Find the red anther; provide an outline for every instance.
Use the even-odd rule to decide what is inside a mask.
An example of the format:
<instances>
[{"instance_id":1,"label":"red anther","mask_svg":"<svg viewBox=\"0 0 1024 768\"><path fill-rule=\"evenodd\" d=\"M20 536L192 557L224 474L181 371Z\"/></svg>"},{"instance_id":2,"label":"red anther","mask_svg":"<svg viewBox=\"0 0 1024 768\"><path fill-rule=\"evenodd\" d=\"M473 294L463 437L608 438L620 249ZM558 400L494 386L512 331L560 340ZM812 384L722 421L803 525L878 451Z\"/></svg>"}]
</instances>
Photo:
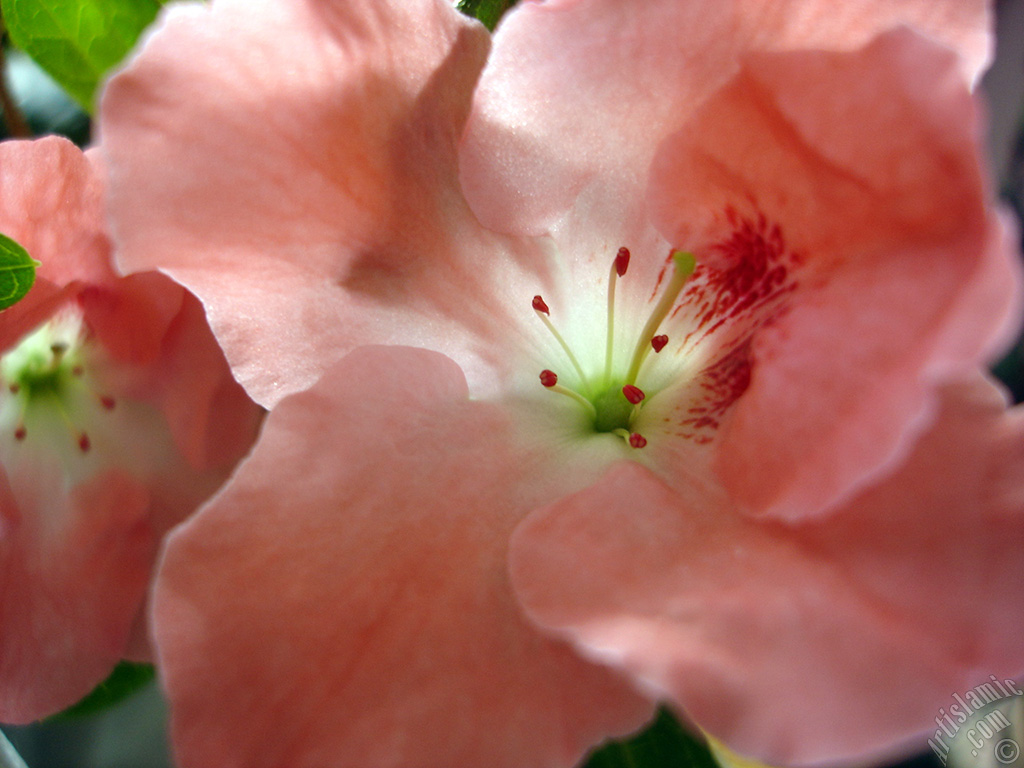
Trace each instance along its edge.
<instances>
[{"instance_id":1,"label":"red anther","mask_svg":"<svg viewBox=\"0 0 1024 768\"><path fill-rule=\"evenodd\" d=\"M644 392L639 388L633 385L625 385L622 389L623 394L629 402L635 405L644 400L645 396Z\"/></svg>"},{"instance_id":2,"label":"red anther","mask_svg":"<svg viewBox=\"0 0 1024 768\"><path fill-rule=\"evenodd\" d=\"M101 396L100 401L103 407L107 410L113 410L117 402L112 397L108 396Z\"/></svg>"},{"instance_id":3,"label":"red anther","mask_svg":"<svg viewBox=\"0 0 1024 768\"><path fill-rule=\"evenodd\" d=\"M667 344L669 339L667 335L662 334L654 337L651 340L651 345L655 353L659 353Z\"/></svg>"},{"instance_id":4,"label":"red anther","mask_svg":"<svg viewBox=\"0 0 1024 768\"><path fill-rule=\"evenodd\" d=\"M80 436L78 440L78 446L83 453L85 453L89 451L91 447L91 442L87 434L84 431Z\"/></svg>"},{"instance_id":5,"label":"red anther","mask_svg":"<svg viewBox=\"0 0 1024 768\"><path fill-rule=\"evenodd\" d=\"M532 301L532 309L542 312L547 315L551 314L550 313L549 308L544 301L540 295L536 295Z\"/></svg>"},{"instance_id":6,"label":"red anther","mask_svg":"<svg viewBox=\"0 0 1024 768\"><path fill-rule=\"evenodd\" d=\"M545 369L540 374L540 380L543 386L549 388L555 386L558 380L557 376L553 371Z\"/></svg>"},{"instance_id":7,"label":"red anther","mask_svg":"<svg viewBox=\"0 0 1024 768\"><path fill-rule=\"evenodd\" d=\"M77 365L72 368L71 372L74 376L78 377L82 376L84 372L84 367Z\"/></svg>"},{"instance_id":8,"label":"red anther","mask_svg":"<svg viewBox=\"0 0 1024 768\"><path fill-rule=\"evenodd\" d=\"M629 437L629 443L631 447L636 448L644 448L647 444L647 440L643 436L638 433L632 433Z\"/></svg>"},{"instance_id":9,"label":"red anther","mask_svg":"<svg viewBox=\"0 0 1024 768\"><path fill-rule=\"evenodd\" d=\"M13 383L9 385L9 390L11 394L18 394L20 390L20 385L16 384L17 383Z\"/></svg>"},{"instance_id":10,"label":"red anther","mask_svg":"<svg viewBox=\"0 0 1024 768\"><path fill-rule=\"evenodd\" d=\"M628 267L630 259L630 253L629 249L625 247L621 247L618 251L615 258L614 264L617 275L620 277L624 276Z\"/></svg>"},{"instance_id":11,"label":"red anther","mask_svg":"<svg viewBox=\"0 0 1024 768\"><path fill-rule=\"evenodd\" d=\"M15 439L19 441L24 440L27 434L27 430L23 425L19 425L16 429L14 433Z\"/></svg>"}]
</instances>

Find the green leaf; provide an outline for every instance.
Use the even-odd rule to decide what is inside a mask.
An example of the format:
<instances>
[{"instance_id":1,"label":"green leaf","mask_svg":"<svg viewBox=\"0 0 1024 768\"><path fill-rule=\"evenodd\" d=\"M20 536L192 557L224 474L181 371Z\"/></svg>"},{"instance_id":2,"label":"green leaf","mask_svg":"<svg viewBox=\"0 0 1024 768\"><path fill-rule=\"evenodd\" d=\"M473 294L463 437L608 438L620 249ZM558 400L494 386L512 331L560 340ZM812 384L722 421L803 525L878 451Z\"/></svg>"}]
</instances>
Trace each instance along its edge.
<instances>
[{"instance_id":1,"label":"green leaf","mask_svg":"<svg viewBox=\"0 0 1024 768\"><path fill-rule=\"evenodd\" d=\"M463 13L482 22L487 28L493 32L502 15L518 1L516 0L458 0L456 7Z\"/></svg>"},{"instance_id":2,"label":"green leaf","mask_svg":"<svg viewBox=\"0 0 1024 768\"><path fill-rule=\"evenodd\" d=\"M161 5L160 0L0 0L0 6L11 40L30 56L62 86L87 112L92 113L94 97L98 85L107 72L121 61L133 46L141 33L154 19Z\"/></svg>"},{"instance_id":3,"label":"green leaf","mask_svg":"<svg viewBox=\"0 0 1024 768\"><path fill-rule=\"evenodd\" d=\"M121 661L114 669L108 678L100 684L84 698L69 708L55 715L51 719L61 719L95 714L120 702L138 691L154 679L155 671L153 665Z\"/></svg>"},{"instance_id":4,"label":"green leaf","mask_svg":"<svg viewBox=\"0 0 1024 768\"><path fill-rule=\"evenodd\" d=\"M25 296L34 283L36 269L39 265L22 246L7 236L0 234L0 309L7 309Z\"/></svg>"},{"instance_id":5,"label":"green leaf","mask_svg":"<svg viewBox=\"0 0 1024 768\"><path fill-rule=\"evenodd\" d=\"M718 764L703 741L686 731L667 710L661 709L649 727L630 739L608 744L593 752L586 762L584 768L719 768Z\"/></svg>"}]
</instances>

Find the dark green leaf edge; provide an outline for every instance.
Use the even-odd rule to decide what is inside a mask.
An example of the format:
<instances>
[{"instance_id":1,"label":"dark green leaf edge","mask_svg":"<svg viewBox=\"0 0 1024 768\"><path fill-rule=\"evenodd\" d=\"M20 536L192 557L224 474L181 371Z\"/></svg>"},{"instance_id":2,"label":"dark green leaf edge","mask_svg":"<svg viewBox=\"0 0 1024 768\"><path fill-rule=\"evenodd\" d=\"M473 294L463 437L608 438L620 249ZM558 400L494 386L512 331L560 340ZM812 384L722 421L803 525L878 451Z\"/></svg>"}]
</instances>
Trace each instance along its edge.
<instances>
[{"instance_id":1,"label":"dark green leaf edge","mask_svg":"<svg viewBox=\"0 0 1024 768\"><path fill-rule=\"evenodd\" d=\"M79 0L75 4L61 0L0 0L0 6L10 39L54 79L87 113L93 114L95 90L109 71L121 62L135 44L142 32L156 17L163 0Z\"/></svg>"},{"instance_id":2,"label":"dark green leaf edge","mask_svg":"<svg viewBox=\"0 0 1024 768\"><path fill-rule=\"evenodd\" d=\"M583 768L719 768L718 763L703 740L687 731L667 709L661 708L647 728L630 738L606 744L593 752L583 764Z\"/></svg>"},{"instance_id":3,"label":"dark green leaf edge","mask_svg":"<svg viewBox=\"0 0 1024 768\"><path fill-rule=\"evenodd\" d=\"M36 271L41 264L31 257L24 247L8 236L0 234L0 310L5 309L15 304L25 296L34 284Z\"/></svg>"},{"instance_id":4,"label":"dark green leaf edge","mask_svg":"<svg viewBox=\"0 0 1024 768\"><path fill-rule=\"evenodd\" d=\"M67 709L50 717L47 721L58 721L97 714L123 701L140 690L155 679L155 667L150 664L135 663L122 661L115 667L110 676L80 701Z\"/></svg>"},{"instance_id":5,"label":"dark green leaf edge","mask_svg":"<svg viewBox=\"0 0 1024 768\"><path fill-rule=\"evenodd\" d=\"M514 5L518 0L458 0L457 9L466 15L482 22L489 30L493 32L504 13Z\"/></svg>"}]
</instances>

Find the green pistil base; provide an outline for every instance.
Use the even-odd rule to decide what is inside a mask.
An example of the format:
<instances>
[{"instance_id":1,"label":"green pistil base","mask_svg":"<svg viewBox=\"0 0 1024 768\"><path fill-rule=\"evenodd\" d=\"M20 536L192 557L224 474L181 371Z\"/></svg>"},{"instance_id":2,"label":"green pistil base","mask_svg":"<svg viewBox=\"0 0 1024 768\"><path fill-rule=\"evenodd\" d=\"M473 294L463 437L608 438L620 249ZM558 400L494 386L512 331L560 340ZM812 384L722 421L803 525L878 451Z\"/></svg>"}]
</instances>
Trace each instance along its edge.
<instances>
[{"instance_id":1,"label":"green pistil base","mask_svg":"<svg viewBox=\"0 0 1024 768\"><path fill-rule=\"evenodd\" d=\"M622 393L622 384L618 383L609 387L591 399L596 411L594 426L595 431L609 433L619 429L629 430L631 417L634 407Z\"/></svg>"}]
</instances>

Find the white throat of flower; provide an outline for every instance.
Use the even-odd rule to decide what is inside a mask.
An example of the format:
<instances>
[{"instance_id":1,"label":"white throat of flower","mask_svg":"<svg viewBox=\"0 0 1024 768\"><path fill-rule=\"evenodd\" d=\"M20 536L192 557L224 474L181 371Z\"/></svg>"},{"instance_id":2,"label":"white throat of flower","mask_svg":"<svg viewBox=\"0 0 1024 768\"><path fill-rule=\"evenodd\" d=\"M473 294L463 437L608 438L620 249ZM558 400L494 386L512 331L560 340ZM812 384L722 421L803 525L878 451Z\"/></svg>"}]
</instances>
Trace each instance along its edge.
<instances>
[{"instance_id":1,"label":"white throat of flower","mask_svg":"<svg viewBox=\"0 0 1024 768\"><path fill-rule=\"evenodd\" d=\"M622 247L618 252L610 268L608 289L607 338L603 371L600 375L588 377L569 345L555 327L550 318L550 309L541 296L535 296L532 305L538 316L557 341L582 384L579 391L559 384L557 373L547 368L540 373L541 384L551 391L567 396L579 403L589 416L595 432L616 434L621 437L633 448L644 448L648 440L634 428L648 394L637 383L645 361L652 350L657 354L665 347L669 340L667 335L656 333L696 268L696 260L692 254L673 250L671 257L673 274L637 338L625 374L621 376L614 375L615 366L614 355L615 296L617 279L626 275L630 257L629 249Z\"/></svg>"},{"instance_id":2,"label":"white throat of flower","mask_svg":"<svg viewBox=\"0 0 1024 768\"><path fill-rule=\"evenodd\" d=\"M22 339L15 347L0 358L0 375L3 385L0 395L0 440L6 445L12 437L15 444L47 441L55 452L66 456L87 454L93 449L89 426L103 413L114 410L117 402L110 395L96 392L96 382L90 372L90 343L78 313L68 310L53 318Z\"/></svg>"}]
</instances>

